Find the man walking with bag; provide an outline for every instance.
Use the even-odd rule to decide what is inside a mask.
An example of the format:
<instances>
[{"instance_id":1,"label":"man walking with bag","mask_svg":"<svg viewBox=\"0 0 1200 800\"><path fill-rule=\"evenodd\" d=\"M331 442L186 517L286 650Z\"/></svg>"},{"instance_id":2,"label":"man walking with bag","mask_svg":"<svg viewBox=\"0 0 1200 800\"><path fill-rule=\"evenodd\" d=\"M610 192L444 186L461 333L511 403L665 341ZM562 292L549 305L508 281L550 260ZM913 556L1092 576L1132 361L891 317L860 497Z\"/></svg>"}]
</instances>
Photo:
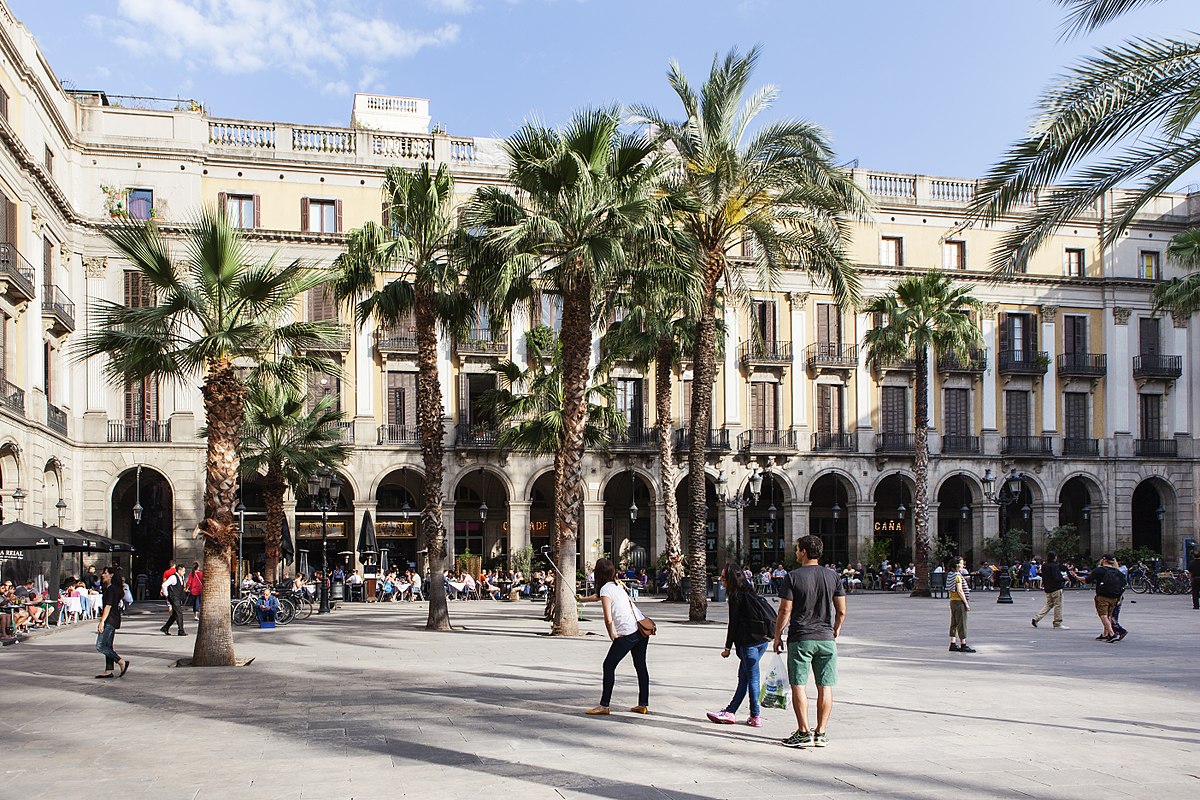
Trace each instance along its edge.
<instances>
[{"instance_id":1,"label":"man walking with bag","mask_svg":"<svg viewBox=\"0 0 1200 800\"><path fill-rule=\"evenodd\" d=\"M837 673L836 641L847 614L844 590L836 573L819 565L824 545L819 537L810 535L801 538L796 545L799 568L789 573L782 583L773 649L776 654L782 652L785 624L787 629L788 672L798 729L781 743L789 747L825 747L827 743L827 727L831 712ZM806 684L810 667L817 687L817 723L815 729L810 729L807 712Z\"/></svg>"},{"instance_id":2,"label":"man walking with bag","mask_svg":"<svg viewBox=\"0 0 1200 800\"><path fill-rule=\"evenodd\" d=\"M1095 586L1095 606L1102 625L1102 634L1095 639L1111 642L1124 638L1125 631L1117 632L1113 624L1113 615L1122 598L1125 586L1125 576L1114 566L1115 558L1110 554L1105 554L1101 557L1100 565L1093 570L1089 576L1089 582Z\"/></svg>"},{"instance_id":3,"label":"man walking with bag","mask_svg":"<svg viewBox=\"0 0 1200 800\"><path fill-rule=\"evenodd\" d=\"M179 636L186 636L183 626L184 614L183 608L185 599L185 569L184 565L178 565L174 574L167 578L162 585L162 593L167 599L171 612L164 626L160 629L163 634L169 636L172 623L177 624Z\"/></svg>"},{"instance_id":4,"label":"man walking with bag","mask_svg":"<svg viewBox=\"0 0 1200 800\"><path fill-rule=\"evenodd\" d=\"M1053 609L1053 629L1069 629L1063 623L1062 605L1063 597L1063 568L1057 561L1057 554L1052 551L1047 553L1047 557L1042 569L1042 587L1045 594L1045 604L1042 610L1033 616L1032 625L1036 628L1038 623Z\"/></svg>"}]
</instances>

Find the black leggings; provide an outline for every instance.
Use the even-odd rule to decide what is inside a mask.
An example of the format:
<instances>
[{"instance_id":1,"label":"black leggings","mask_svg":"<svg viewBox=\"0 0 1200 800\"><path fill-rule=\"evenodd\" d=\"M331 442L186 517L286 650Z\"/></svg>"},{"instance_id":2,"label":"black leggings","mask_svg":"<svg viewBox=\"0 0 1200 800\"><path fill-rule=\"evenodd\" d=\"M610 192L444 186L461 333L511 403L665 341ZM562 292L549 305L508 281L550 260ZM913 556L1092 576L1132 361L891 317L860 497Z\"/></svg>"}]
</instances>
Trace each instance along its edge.
<instances>
[{"instance_id":1,"label":"black leggings","mask_svg":"<svg viewBox=\"0 0 1200 800\"><path fill-rule=\"evenodd\" d=\"M615 669L627 654L632 653L634 667L638 676L639 692L638 706L648 706L649 688L649 678L646 660L648 638L635 631L634 633L616 638L611 642L610 649L603 664L603 688L600 706L609 706L615 682Z\"/></svg>"}]
</instances>

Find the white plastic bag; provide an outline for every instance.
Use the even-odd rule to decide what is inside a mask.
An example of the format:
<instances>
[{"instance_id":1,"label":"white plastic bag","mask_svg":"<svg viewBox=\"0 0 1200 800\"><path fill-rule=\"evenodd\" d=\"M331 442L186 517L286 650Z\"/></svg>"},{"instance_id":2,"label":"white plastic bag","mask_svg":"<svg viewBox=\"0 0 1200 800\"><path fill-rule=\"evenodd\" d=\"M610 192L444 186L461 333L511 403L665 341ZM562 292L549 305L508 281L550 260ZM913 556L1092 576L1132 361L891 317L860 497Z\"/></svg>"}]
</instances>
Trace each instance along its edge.
<instances>
[{"instance_id":1,"label":"white plastic bag","mask_svg":"<svg viewBox=\"0 0 1200 800\"><path fill-rule=\"evenodd\" d=\"M788 705L789 682L786 663L780 654L774 653L766 671L762 673L762 681L760 695L760 707L765 708L787 709Z\"/></svg>"}]
</instances>

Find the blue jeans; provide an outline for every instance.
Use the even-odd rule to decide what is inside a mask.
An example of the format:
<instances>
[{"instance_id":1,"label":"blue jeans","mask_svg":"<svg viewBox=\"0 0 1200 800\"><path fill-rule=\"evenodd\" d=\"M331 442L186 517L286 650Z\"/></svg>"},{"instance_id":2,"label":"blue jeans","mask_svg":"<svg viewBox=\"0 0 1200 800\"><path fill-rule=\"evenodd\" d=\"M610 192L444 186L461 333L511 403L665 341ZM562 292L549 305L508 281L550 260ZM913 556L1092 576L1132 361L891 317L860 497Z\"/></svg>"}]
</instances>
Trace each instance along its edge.
<instances>
[{"instance_id":1,"label":"blue jeans","mask_svg":"<svg viewBox=\"0 0 1200 800\"><path fill-rule=\"evenodd\" d=\"M121 659L113 648L114 644L115 628L111 625L106 624L102 627L102 631L97 635L96 650L105 656L106 660L106 671L112 671L114 667Z\"/></svg>"},{"instance_id":2,"label":"blue jeans","mask_svg":"<svg viewBox=\"0 0 1200 800\"><path fill-rule=\"evenodd\" d=\"M762 642L754 645L735 645L737 655L740 661L739 667L737 688L733 697L725 710L731 713L736 713L745 697L749 692L750 710L751 716L758 716L760 712L759 700L760 686L760 660L765 653L769 642Z\"/></svg>"},{"instance_id":3,"label":"blue jeans","mask_svg":"<svg viewBox=\"0 0 1200 800\"><path fill-rule=\"evenodd\" d=\"M639 687L639 695L638 706L648 706L649 680L646 658L648 639L636 631L634 633L612 640L609 652L603 664L603 686L600 706L609 706L615 682L615 669L627 654L632 654L635 670L637 674Z\"/></svg>"}]
</instances>

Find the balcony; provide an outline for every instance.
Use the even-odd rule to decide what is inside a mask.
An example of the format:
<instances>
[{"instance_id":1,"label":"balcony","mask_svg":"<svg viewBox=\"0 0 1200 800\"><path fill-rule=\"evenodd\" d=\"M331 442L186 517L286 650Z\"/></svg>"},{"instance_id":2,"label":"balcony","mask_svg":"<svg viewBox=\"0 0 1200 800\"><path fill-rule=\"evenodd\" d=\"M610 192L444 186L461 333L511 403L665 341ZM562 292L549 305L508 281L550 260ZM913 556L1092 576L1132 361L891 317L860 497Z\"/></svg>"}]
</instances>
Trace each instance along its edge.
<instances>
[{"instance_id":1,"label":"balcony","mask_svg":"<svg viewBox=\"0 0 1200 800\"><path fill-rule=\"evenodd\" d=\"M344 444L354 444L354 434L353 423L349 421L335 421L330 426L338 431L340 442Z\"/></svg>"},{"instance_id":2,"label":"balcony","mask_svg":"<svg viewBox=\"0 0 1200 800\"><path fill-rule=\"evenodd\" d=\"M455 444L456 448L465 449L494 450L498 449L498 431L490 425L461 423L456 426Z\"/></svg>"},{"instance_id":3,"label":"balcony","mask_svg":"<svg viewBox=\"0 0 1200 800\"><path fill-rule=\"evenodd\" d=\"M831 369L848 370L855 368L857 364L858 350L857 345L845 345L840 343L824 342L818 342L807 347L805 353L806 366L811 370Z\"/></svg>"},{"instance_id":4,"label":"balcony","mask_svg":"<svg viewBox=\"0 0 1200 800\"><path fill-rule=\"evenodd\" d=\"M795 432L788 430L757 429L743 431L738 438L738 450L763 453L795 452L799 450Z\"/></svg>"},{"instance_id":5,"label":"balcony","mask_svg":"<svg viewBox=\"0 0 1200 800\"><path fill-rule=\"evenodd\" d=\"M937 358L937 369L939 373L948 374L958 373L981 374L987 369L987 358L986 351L982 349L972 349L967 352L965 359L958 356L953 353L940 353Z\"/></svg>"},{"instance_id":6,"label":"balcony","mask_svg":"<svg viewBox=\"0 0 1200 800\"><path fill-rule=\"evenodd\" d=\"M32 266L21 255L13 244L5 242L0 242L0 281L4 282L3 293L14 305L30 302L35 298L35 272Z\"/></svg>"},{"instance_id":7,"label":"balcony","mask_svg":"<svg viewBox=\"0 0 1200 800\"><path fill-rule=\"evenodd\" d=\"M916 356L910 352L909 354L899 357L872 361L871 366L874 371L879 374L898 371L907 372L913 372L916 368Z\"/></svg>"},{"instance_id":8,"label":"balcony","mask_svg":"<svg viewBox=\"0 0 1200 800\"><path fill-rule=\"evenodd\" d=\"M853 452L855 448L854 435L850 433L839 433L818 431L811 435L811 450L816 451L834 451Z\"/></svg>"},{"instance_id":9,"label":"balcony","mask_svg":"<svg viewBox=\"0 0 1200 800\"><path fill-rule=\"evenodd\" d=\"M397 326L376 330L375 334L376 348L380 354L417 354L416 332L410 327Z\"/></svg>"},{"instance_id":10,"label":"balcony","mask_svg":"<svg viewBox=\"0 0 1200 800\"><path fill-rule=\"evenodd\" d=\"M24 390L12 384L5 379L0 378L0 405L14 413L25 416L25 394Z\"/></svg>"},{"instance_id":11,"label":"balcony","mask_svg":"<svg viewBox=\"0 0 1200 800\"><path fill-rule=\"evenodd\" d=\"M1080 456L1090 456L1095 457L1099 455L1099 440L1092 438L1076 438L1068 437L1063 439L1063 455Z\"/></svg>"},{"instance_id":12,"label":"balcony","mask_svg":"<svg viewBox=\"0 0 1200 800\"><path fill-rule=\"evenodd\" d=\"M790 365L792 361L792 341L747 341L740 346L740 362L745 367Z\"/></svg>"},{"instance_id":13,"label":"balcony","mask_svg":"<svg viewBox=\"0 0 1200 800\"><path fill-rule=\"evenodd\" d=\"M1167 380L1172 381L1182 376L1182 356L1172 355L1140 355L1133 358L1133 378Z\"/></svg>"},{"instance_id":14,"label":"balcony","mask_svg":"<svg viewBox=\"0 0 1200 800\"><path fill-rule=\"evenodd\" d=\"M1021 375L1038 376L1043 375L1047 372L1050 361L1048 353L1044 351L1010 350L1006 351L999 351L997 359L997 368L1000 375Z\"/></svg>"},{"instance_id":15,"label":"balcony","mask_svg":"<svg viewBox=\"0 0 1200 800\"><path fill-rule=\"evenodd\" d=\"M496 356L503 356L509 353L509 337L507 331L493 331L486 329L475 329L470 331L466 337L456 342L455 348L457 355Z\"/></svg>"},{"instance_id":16,"label":"balcony","mask_svg":"<svg viewBox=\"0 0 1200 800\"><path fill-rule=\"evenodd\" d=\"M305 342L305 349L312 352L326 352L343 353L349 351L351 339L351 330L348 324L335 323L334 329L324 341L310 339ZM330 323L330 320L319 320L314 322Z\"/></svg>"},{"instance_id":17,"label":"balcony","mask_svg":"<svg viewBox=\"0 0 1200 800\"><path fill-rule=\"evenodd\" d=\"M67 414L60 408L47 400L47 423L48 427L64 436L67 436Z\"/></svg>"},{"instance_id":18,"label":"balcony","mask_svg":"<svg viewBox=\"0 0 1200 800\"><path fill-rule=\"evenodd\" d=\"M387 445L419 446L421 442L419 429L417 427L398 424L385 424L378 427L378 445Z\"/></svg>"},{"instance_id":19,"label":"balcony","mask_svg":"<svg viewBox=\"0 0 1200 800\"><path fill-rule=\"evenodd\" d=\"M915 454L915 443L913 434L903 433L882 432L875 435L876 453L889 453L910 455Z\"/></svg>"},{"instance_id":20,"label":"balcony","mask_svg":"<svg viewBox=\"0 0 1200 800\"><path fill-rule=\"evenodd\" d=\"M947 435L942 437L942 447L941 452L944 454L979 454L981 450L980 436L956 435Z\"/></svg>"},{"instance_id":21,"label":"balcony","mask_svg":"<svg viewBox=\"0 0 1200 800\"><path fill-rule=\"evenodd\" d=\"M1103 354L1094 354L1083 352L1061 353L1057 358L1057 372L1059 376L1066 377L1098 378L1106 376L1107 355Z\"/></svg>"},{"instance_id":22,"label":"balcony","mask_svg":"<svg viewBox=\"0 0 1200 800\"><path fill-rule=\"evenodd\" d=\"M724 429L709 429L706 439L705 450L709 452L727 452L731 450L729 431ZM690 448L690 431L687 427L674 430L674 449L678 452L687 452Z\"/></svg>"},{"instance_id":23,"label":"balcony","mask_svg":"<svg viewBox=\"0 0 1200 800\"><path fill-rule=\"evenodd\" d=\"M56 335L65 335L75 331L75 305L61 288L47 284L44 288L42 304L43 316L52 319L54 323L51 332Z\"/></svg>"},{"instance_id":24,"label":"balcony","mask_svg":"<svg viewBox=\"0 0 1200 800\"><path fill-rule=\"evenodd\" d=\"M611 431L607 447L611 450L643 450L656 451L658 447L658 433L656 428L636 426L629 426L623 432Z\"/></svg>"},{"instance_id":25,"label":"balcony","mask_svg":"<svg viewBox=\"0 0 1200 800\"><path fill-rule=\"evenodd\" d=\"M108 421L107 441L111 443L162 443L171 441L169 423L165 421L136 419L125 419Z\"/></svg>"},{"instance_id":26,"label":"balcony","mask_svg":"<svg viewBox=\"0 0 1200 800\"><path fill-rule=\"evenodd\" d=\"M1001 439L1001 453L1006 455L1025 456L1048 457L1053 455L1052 436L1006 436Z\"/></svg>"},{"instance_id":27,"label":"balcony","mask_svg":"<svg viewBox=\"0 0 1200 800\"><path fill-rule=\"evenodd\" d=\"M1174 439L1136 439L1135 444L1135 452L1137 456L1155 458L1174 458L1178 456L1178 441Z\"/></svg>"}]
</instances>

